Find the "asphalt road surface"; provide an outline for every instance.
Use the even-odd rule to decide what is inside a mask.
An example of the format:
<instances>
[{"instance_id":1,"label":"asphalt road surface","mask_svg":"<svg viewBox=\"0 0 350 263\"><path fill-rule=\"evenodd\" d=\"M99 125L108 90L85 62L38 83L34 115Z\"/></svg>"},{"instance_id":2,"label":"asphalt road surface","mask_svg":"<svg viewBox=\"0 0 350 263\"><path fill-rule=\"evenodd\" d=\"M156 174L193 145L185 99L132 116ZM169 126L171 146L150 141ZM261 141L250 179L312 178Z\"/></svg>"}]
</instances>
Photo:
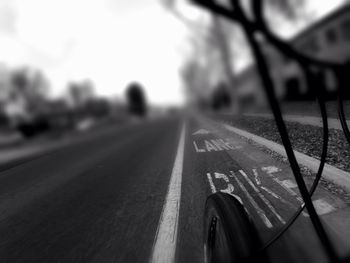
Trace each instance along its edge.
<instances>
[{"instance_id":1,"label":"asphalt road surface","mask_svg":"<svg viewBox=\"0 0 350 263\"><path fill-rule=\"evenodd\" d=\"M215 123L207 122L199 118L173 117L160 119L116 127L104 133L93 134L85 139L65 146L9 168L0 173L0 262L173 262L203 262L203 211L206 197L215 191L225 191L241 199L257 227L262 239L266 242L284 224L301 203L289 167ZM269 248L268 252L272 262L307 262L326 262L323 252L311 225L307 214L303 214L285 236ZM314 202L326 225L339 254L350 252L350 212L347 202L321 188L315 193Z\"/></svg>"}]
</instances>

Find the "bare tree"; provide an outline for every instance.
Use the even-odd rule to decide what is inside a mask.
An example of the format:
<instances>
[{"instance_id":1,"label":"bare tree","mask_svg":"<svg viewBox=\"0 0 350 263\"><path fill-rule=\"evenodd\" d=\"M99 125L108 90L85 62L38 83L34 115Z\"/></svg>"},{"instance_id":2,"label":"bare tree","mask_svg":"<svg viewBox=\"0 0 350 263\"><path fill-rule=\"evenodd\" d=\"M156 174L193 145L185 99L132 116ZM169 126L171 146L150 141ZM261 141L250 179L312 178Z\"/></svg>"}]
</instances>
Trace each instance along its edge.
<instances>
[{"instance_id":1,"label":"bare tree","mask_svg":"<svg viewBox=\"0 0 350 263\"><path fill-rule=\"evenodd\" d=\"M39 70L27 67L26 67L13 70L11 74L12 96L15 99L21 98L25 103L27 112L35 113L41 111L43 107L45 107L50 86L50 84L44 73Z\"/></svg>"},{"instance_id":2,"label":"bare tree","mask_svg":"<svg viewBox=\"0 0 350 263\"><path fill-rule=\"evenodd\" d=\"M129 111L132 114L136 115L140 117L144 117L147 113L147 105L145 96L144 89L141 84L134 82L130 84L129 84L126 91L126 95L128 103Z\"/></svg>"},{"instance_id":3,"label":"bare tree","mask_svg":"<svg viewBox=\"0 0 350 263\"><path fill-rule=\"evenodd\" d=\"M187 97L190 103L203 106L207 98L210 93L209 83L210 83L207 72L207 68L205 66L195 59L191 59L186 61L181 70L182 78L186 87Z\"/></svg>"},{"instance_id":4,"label":"bare tree","mask_svg":"<svg viewBox=\"0 0 350 263\"><path fill-rule=\"evenodd\" d=\"M237 56L236 49L244 49L245 42L238 28L233 27L232 25L228 26L223 19L222 19L212 14L209 20L209 23L197 22L189 19L180 12L177 8L177 0L160 0L164 7L182 21L193 33L194 39L192 42L195 46L196 53L192 57L211 56L207 58L207 67L220 67L223 71L225 76L224 80L227 84L231 98L231 109L233 113L239 113L240 108L236 83L236 66ZM289 20L295 20L305 14L305 13L302 7L305 0L266 0L266 12L272 12L273 14L277 14ZM250 8L249 1L245 1L245 6L248 12ZM198 50L202 50L201 54L198 54ZM218 56L214 56L211 54L218 54ZM197 42L202 42L202 45ZM275 16L269 16L273 18ZM193 86L188 87L192 88Z\"/></svg>"},{"instance_id":5,"label":"bare tree","mask_svg":"<svg viewBox=\"0 0 350 263\"><path fill-rule=\"evenodd\" d=\"M231 96L231 109L234 114L238 114L240 109L239 101L236 86L236 79L235 74L234 63L232 60L233 55L230 46L229 34L225 34L224 27L221 20L216 16L212 16L213 21L213 25L212 27L213 31L212 35L217 39L217 43L216 47L217 47L221 56L221 59L225 73L227 82L229 83L228 91Z\"/></svg>"}]
</instances>

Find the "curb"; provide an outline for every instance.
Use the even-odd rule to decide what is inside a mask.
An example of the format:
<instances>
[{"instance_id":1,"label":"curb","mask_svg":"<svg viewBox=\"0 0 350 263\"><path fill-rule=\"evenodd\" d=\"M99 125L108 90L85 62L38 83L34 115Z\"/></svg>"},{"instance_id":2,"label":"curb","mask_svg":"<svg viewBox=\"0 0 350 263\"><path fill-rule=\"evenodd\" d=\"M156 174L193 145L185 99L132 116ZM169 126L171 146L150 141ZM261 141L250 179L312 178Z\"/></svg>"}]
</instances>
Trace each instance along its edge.
<instances>
[{"instance_id":1,"label":"curb","mask_svg":"<svg viewBox=\"0 0 350 263\"><path fill-rule=\"evenodd\" d=\"M309 116L293 115L283 115L284 120L288 122L292 122L297 123L303 125L309 125L317 127L323 127L322 117ZM328 122L328 126L330 130L331 129L342 130L342 128L340 120L336 118L327 118ZM259 117L274 120L274 118L272 114L256 113L258 114L243 114L244 116L253 117ZM350 120L347 119L347 123L350 127Z\"/></svg>"},{"instance_id":2,"label":"curb","mask_svg":"<svg viewBox=\"0 0 350 263\"><path fill-rule=\"evenodd\" d=\"M329 181L337 185L350 193L350 173L335 167L328 164L325 164L322 176ZM285 157L287 157L284 147L281 145L261 137L240 129L234 127L226 124L223 126L228 130L253 141ZM318 169L320 161L316 159L304 154L294 150L294 153L298 162L312 171L316 173Z\"/></svg>"}]
</instances>

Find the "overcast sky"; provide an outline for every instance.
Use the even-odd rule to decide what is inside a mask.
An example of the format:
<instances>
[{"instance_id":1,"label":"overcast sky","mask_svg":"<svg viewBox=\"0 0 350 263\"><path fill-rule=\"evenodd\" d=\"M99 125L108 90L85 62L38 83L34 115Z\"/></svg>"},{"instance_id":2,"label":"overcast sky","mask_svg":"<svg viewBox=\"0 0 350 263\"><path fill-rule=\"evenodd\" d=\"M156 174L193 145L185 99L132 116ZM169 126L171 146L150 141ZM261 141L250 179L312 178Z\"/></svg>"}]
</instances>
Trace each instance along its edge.
<instances>
[{"instance_id":1,"label":"overcast sky","mask_svg":"<svg viewBox=\"0 0 350 263\"><path fill-rule=\"evenodd\" d=\"M0 0L0 61L12 67L28 64L43 70L50 79L54 96L62 93L66 86L67 81L89 78L93 81L99 94L110 95L114 94L119 95L123 94L126 85L131 81L138 81L144 84L147 90L147 95L150 101L158 104L173 103L177 104L182 102L183 98L181 82L177 73L183 59L183 45L186 35L186 29L183 24L164 11L157 0ZM307 0L309 8L319 16L329 11L339 4L343 0ZM286 26L287 31L292 30Z\"/></svg>"}]
</instances>

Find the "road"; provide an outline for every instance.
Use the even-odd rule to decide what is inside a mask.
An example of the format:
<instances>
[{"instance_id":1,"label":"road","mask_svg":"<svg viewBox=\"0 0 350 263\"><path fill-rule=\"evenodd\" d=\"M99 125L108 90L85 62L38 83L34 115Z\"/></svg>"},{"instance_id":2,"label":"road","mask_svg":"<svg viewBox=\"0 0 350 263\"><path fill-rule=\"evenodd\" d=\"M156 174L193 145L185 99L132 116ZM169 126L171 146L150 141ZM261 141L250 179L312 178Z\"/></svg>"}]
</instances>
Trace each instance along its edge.
<instances>
[{"instance_id":1,"label":"road","mask_svg":"<svg viewBox=\"0 0 350 263\"><path fill-rule=\"evenodd\" d=\"M150 262L163 262L167 260L179 262L203 262L202 227L204 205L207 196L216 191L226 191L239 197L245 205L264 242L272 237L301 203L288 166L214 123L208 123L199 118L188 118L185 125L182 117L173 116L110 129L103 133L97 133L76 142L51 151L4 170L0 174L0 262ZM272 262L280 262L282 255L285 262L326 262L322 250L309 221L308 215L304 214L283 238L269 248L269 254ZM350 233L350 208L345 201L321 187L315 195L314 201L340 254L350 251L349 239Z\"/></svg>"}]
</instances>

